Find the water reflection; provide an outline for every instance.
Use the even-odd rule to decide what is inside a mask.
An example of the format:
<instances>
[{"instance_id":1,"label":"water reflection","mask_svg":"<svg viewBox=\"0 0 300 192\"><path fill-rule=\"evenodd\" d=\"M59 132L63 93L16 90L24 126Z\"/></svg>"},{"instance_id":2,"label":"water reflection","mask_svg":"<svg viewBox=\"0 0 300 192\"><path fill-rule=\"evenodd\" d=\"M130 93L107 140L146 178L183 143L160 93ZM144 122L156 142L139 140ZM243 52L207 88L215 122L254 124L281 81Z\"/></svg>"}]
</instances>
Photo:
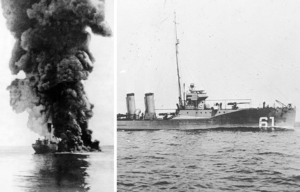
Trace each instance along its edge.
<instances>
[{"instance_id":1,"label":"water reflection","mask_svg":"<svg viewBox=\"0 0 300 192\"><path fill-rule=\"evenodd\" d=\"M50 192L54 191L73 192L80 191L97 192L102 191L106 192L113 191L114 187L114 160L114 146L107 146L103 147L103 152L99 153L90 153L87 155L63 154L65 155L43 154L33 154L34 152L31 146L17 146L15 147L0 147L0 191L33 191Z\"/></svg>"},{"instance_id":2,"label":"water reflection","mask_svg":"<svg viewBox=\"0 0 300 192\"><path fill-rule=\"evenodd\" d=\"M19 175L17 183L21 184L23 189L28 189L28 191L90 191L90 186L86 180L89 176L87 169L91 164L87 161L89 156L87 155L62 154L58 155L50 154L33 154L30 164L34 164L35 166L32 170L24 171L27 175Z\"/></svg>"},{"instance_id":3,"label":"water reflection","mask_svg":"<svg viewBox=\"0 0 300 192\"><path fill-rule=\"evenodd\" d=\"M56 182L57 186L62 187L69 187L67 188L73 187L77 189L82 189L83 191L87 191L90 189L85 180L89 175L86 171L87 168L90 164L86 161L87 155L75 155L70 154L66 155L55 155L55 165L54 163L56 178Z\"/></svg>"}]
</instances>

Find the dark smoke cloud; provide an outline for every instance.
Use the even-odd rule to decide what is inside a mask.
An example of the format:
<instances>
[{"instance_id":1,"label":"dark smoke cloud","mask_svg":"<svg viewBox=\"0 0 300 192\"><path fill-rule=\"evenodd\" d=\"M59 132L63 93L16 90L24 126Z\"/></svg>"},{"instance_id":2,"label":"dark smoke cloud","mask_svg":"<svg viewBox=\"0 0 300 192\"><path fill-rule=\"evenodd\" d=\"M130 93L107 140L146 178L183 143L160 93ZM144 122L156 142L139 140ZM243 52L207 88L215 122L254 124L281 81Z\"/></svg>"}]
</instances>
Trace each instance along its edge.
<instances>
[{"instance_id":1,"label":"dark smoke cloud","mask_svg":"<svg viewBox=\"0 0 300 192\"><path fill-rule=\"evenodd\" d=\"M60 150L64 151L73 150L77 151L99 149L99 141L92 142L91 137L92 131L88 129L88 121L93 115L93 106L89 101L84 90L82 81L88 79L89 73L92 73L94 59L89 49L89 43L92 36L85 30L89 27L93 33L104 36L111 36L111 31L105 21L104 14L104 0L2 0L3 14L7 21L7 27L16 39L9 65L12 74L18 74L21 70L25 72L27 78L14 80L8 88L11 97L10 104L18 114L26 110L29 114L28 127L41 135L47 135L47 123L53 123L55 130L55 136L62 139L60 146Z\"/></svg>"}]
</instances>

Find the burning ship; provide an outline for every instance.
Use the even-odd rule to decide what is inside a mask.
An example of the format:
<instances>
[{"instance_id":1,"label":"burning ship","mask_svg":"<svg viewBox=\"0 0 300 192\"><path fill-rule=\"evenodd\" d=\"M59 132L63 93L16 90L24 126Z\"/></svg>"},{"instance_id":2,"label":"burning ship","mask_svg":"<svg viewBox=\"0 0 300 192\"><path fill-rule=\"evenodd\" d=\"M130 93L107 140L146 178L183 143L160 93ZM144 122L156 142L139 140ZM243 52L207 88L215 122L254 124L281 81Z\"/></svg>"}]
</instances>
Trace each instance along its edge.
<instances>
[{"instance_id":1,"label":"burning ship","mask_svg":"<svg viewBox=\"0 0 300 192\"><path fill-rule=\"evenodd\" d=\"M53 153L57 151L58 147L57 143L57 139L53 136L53 130L52 125L51 123L47 123L48 127L49 134L48 139L45 135L45 138L42 140L38 139L32 146L36 153L37 154L49 153Z\"/></svg>"},{"instance_id":2,"label":"burning ship","mask_svg":"<svg viewBox=\"0 0 300 192\"><path fill-rule=\"evenodd\" d=\"M242 108L241 105L250 104L250 100L243 102L223 100L222 102L216 103L211 107L207 102L208 94L203 90L196 90L194 84L191 84L188 91L182 94L181 87L178 59L178 47L179 41L176 32L176 20L175 23L175 27L176 41L175 45L178 83L179 101L177 105L177 109L170 113L158 113L162 118L157 118L153 93L146 93L144 98L145 104L145 112L143 113L135 107L135 98L134 93L129 93L126 98L127 110L127 114L117 114L117 130L156 130L160 129L164 130L171 129L187 130L208 129L293 129L295 124L296 108L290 104L286 105L277 100L275 101L281 105L280 107L272 107L266 106L264 101L262 107L256 108Z\"/></svg>"},{"instance_id":3,"label":"burning ship","mask_svg":"<svg viewBox=\"0 0 300 192\"><path fill-rule=\"evenodd\" d=\"M8 28L16 41L14 45L9 63L10 70L13 75L17 75L21 71L25 74L25 78L17 78L6 88L10 93L10 104L16 113L21 113L26 111L29 115L28 120L27 127L39 135L47 135L47 123L51 122L55 128L52 135L60 139L57 152L84 152L101 151L100 146L100 141L91 139L93 131L89 128L89 120L92 118L94 105L89 100L86 93L84 83L88 78L94 67L95 59L89 48L91 38L91 34L100 35L104 37L111 36L111 30L105 20L105 4L104 0L77 0L67 1L45 0L1 0L2 12ZM50 139L36 142L33 147L38 153L52 151L55 149L55 145Z\"/></svg>"},{"instance_id":4,"label":"burning ship","mask_svg":"<svg viewBox=\"0 0 300 192\"><path fill-rule=\"evenodd\" d=\"M46 139L40 140L41 139L36 140L36 143L32 144L33 149L35 150L36 154L51 153L52 153L56 152L57 148L57 144L52 142L51 139L49 142L49 140L45 138Z\"/></svg>"}]
</instances>

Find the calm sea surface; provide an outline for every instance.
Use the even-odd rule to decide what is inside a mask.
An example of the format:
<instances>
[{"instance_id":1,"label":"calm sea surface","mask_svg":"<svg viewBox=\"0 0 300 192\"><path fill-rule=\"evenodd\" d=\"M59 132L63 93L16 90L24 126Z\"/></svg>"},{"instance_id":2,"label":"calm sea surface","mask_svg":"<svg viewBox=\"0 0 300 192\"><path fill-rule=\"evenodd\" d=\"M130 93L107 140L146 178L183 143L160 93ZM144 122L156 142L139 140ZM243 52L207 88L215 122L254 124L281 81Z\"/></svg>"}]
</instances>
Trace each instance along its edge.
<instances>
[{"instance_id":1,"label":"calm sea surface","mask_svg":"<svg viewBox=\"0 0 300 192\"><path fill-rule=\"evenodd\" d=\"M0 191L7 192L13 191L16 192L22 191L47 192L75 192L88 191L101 192L99 191L108 192L113 191L114 187L113 154L113 146L102 146L103 152L99 153L93 153L89 155L70 155L38 154L34 154L34 150L30 147L0 147Z\"/></svg>"},{"instance_id":2,"label":"calm sea surface","mask_svg":"<svg viewBox=\"0 0 300 192\"><path fill-rule=\"evenodd\" d=\"M295 131L258 132L242 131L139 131L134 132L128 131L118 131L117 184L118 191L158 191L162 190L169 191L255 191L275 192L290 191L300 191L300 130L298 127Z\"/></svg>"}]
</instances>

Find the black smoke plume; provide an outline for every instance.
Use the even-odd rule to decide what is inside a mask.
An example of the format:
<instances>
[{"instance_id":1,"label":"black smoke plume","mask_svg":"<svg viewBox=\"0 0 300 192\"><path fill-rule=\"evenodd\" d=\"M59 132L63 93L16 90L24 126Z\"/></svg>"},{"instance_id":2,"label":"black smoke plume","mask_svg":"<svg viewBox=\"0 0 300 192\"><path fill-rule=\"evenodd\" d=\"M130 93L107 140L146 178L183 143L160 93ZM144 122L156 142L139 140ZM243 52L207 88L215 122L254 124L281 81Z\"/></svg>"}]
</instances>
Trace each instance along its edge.
<instances>
[{"instance_id":1,"label":"black smoke plume","mask_svg":"<svg viewBox=\"0 0 300 192\"><path fill-rule=\"evenodd\" d=\"M89 49L89 44L91 37L86 28L90 28L93 33L104 36L111 36L111 31L105 21L104 12L104 0L2 0L3 14L7 21L7 26L16 40L12 53L9 65L12 74L17 74L22 70L26 75L26 79L15 79L8 88L10 92L10 104L18 114L26 110L29 114L28 127L41 135L47 135L47 123L52 123L55 129L53 134L61 140L59 146L59 151L85 151L100 150L98 141L91 141L92 131L88 129L88 121L93 115L93 106L89 101L86 95L82 81L87 80L90 72L92 72L94 59Z\"/></svg>"}]
</instances>

